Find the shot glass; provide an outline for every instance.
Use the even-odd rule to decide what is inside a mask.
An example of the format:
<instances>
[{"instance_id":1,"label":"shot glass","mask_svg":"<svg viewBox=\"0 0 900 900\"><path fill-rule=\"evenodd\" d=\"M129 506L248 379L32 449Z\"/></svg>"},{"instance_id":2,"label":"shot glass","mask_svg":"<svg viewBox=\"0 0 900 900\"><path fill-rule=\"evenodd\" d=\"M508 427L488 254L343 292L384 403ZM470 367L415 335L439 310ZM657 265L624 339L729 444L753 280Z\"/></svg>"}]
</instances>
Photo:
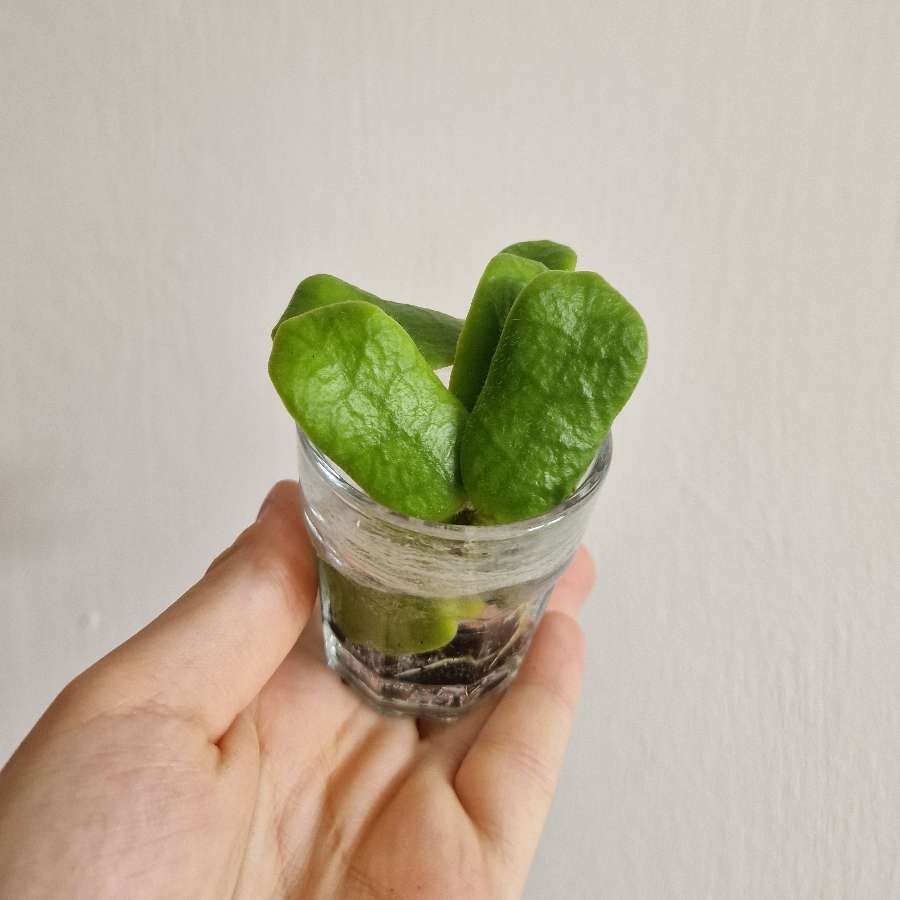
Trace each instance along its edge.
<instances>
[{"instance_id":1,"label":"shot glass","mask_svg":"<svg viewBox=\"0 0 900 900\"><path fill-rule=\"evenodd\" d=\"M298 429L298 453L305 522L318 556L320 601L327 663L380 712L422 717L455 718L465 713L489 693L502 690L515 675L556 582L572 558L584 534L588 517L611 462L612 442L609 436L576 491L563 503L541 516L510 524L485 526L431 523L406 516L380 505L363 492Z\"/></svg>"}]
</instances>

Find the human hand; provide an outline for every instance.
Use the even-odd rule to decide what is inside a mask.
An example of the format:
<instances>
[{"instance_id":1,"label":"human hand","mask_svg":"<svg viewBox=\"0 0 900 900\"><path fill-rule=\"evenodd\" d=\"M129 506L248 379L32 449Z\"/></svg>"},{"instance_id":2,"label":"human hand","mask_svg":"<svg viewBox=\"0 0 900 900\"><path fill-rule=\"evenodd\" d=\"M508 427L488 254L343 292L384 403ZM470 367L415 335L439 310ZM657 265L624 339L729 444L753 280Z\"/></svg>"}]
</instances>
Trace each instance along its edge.
<instances>
[{"instance_id":1,"label":"human hand","mask_svg":"<svg viewBox=\"0 0 900 900\"><path fill-rule=\"evenodd\" d=\"M590 558L583 549L561 581L519 674L503 697L487 700L468 716L451 724L382 717L365 705L323 662L320 627L310 621L316 595L315 558L301 519L297 483L283 481L272 490L255 522L212 565L203 578L155 621L67 685L0 773L0 896L12 898L268 898L489 900L519 896L553 794L576 703L582 668L582 634L573 617L594 581Z\"/></svg>"}]
</instances>

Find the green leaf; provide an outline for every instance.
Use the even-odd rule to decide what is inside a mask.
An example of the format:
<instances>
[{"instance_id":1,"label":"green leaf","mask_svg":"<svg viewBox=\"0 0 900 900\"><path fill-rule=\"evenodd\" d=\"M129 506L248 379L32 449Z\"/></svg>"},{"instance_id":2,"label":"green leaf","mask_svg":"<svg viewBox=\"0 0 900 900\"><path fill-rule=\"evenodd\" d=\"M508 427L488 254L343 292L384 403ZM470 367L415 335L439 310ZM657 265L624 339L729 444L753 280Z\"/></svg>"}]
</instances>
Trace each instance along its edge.
<instances>
[{"instance_id":1,"label":"green leaf","mask_svg":"<svg viewBox=\"0 0 900 900\"><path fill-rule=\"evenodd\" d=\"M327 563L321 563L320 570L323 593L331 619L347 639L358 644L369 645L383 653L395 656L430 652L445 646L455 638L460 620L478 617L485 606L484 602L475 598L427 598L382 592L350 580Z\"/></svg>"},{"instance_id":2,"label":"green leaf","mask_svg":"<svg viewBox=\"0 0 900 900\"><path fill-rule=\"evenodd\" d=\"M288 306L273 330L273 337L282 322L311 310L346 301L365 301L378 307L401 325L414 341L427 362L435 369L451 365L454 360L456 345L463 323L455 317L433 310L381 299L332 275L319 274L310 276L301 281L294 293Z\"/></svg>"},{"instance_id":3,"label":"green leaf","mask_svg":"<svg viewBox=\"0 0 900 900\"><path fill-rule=\"evenodd\" d=\"M314 443L375 500L399 512L426 520L446 521L463 507L465 499L459 472L458 450L467 411L437 378L409 335L396 321L369 302L351 301L324 306L285 320L276 331L269 363L270 376L286 407Z\"/></svg>"},{"instance_id":4,"label":"green leaf","mask_svg":"<svg viewBox=\"0 0 900 900\"><path fill-rule=\"evenodd\" d=\"M646 364L647 334L639 313L613 288L596 273L552 271L538 275L524 288L509 313L484 386L466 425L461 446L461 468L465 486L481 521L501 523L525 519L547 511L569 497L595 456L614 419L632 393Z\"/></svg>"},{"instance_id":5,"label":"green leaf","mask_svg":"<svg viewBox=\"0 0 900 900\"><path fill-rule=\"evenodd\" d=\"M547 270L543 264L527 258L507 253L501 253L490 260L477 286L457 345L456 360L449 382L450 390L469 410L473 408L483 385L507 315L515 300L527 283L538 274Z\"/></svg>"},{"instance_id":6,"label":"green leaf","mask_svg":"<svg viewBox=\"0 0 900 900\"><path fill-rule=\"evenodd\" d=\"M501 252L520 256L540 262L552 270L574 270L577 263L577 255L573 249L565 245L548 240L532 240L513 244L505 248Z\"/></svg>"}]
</instances>

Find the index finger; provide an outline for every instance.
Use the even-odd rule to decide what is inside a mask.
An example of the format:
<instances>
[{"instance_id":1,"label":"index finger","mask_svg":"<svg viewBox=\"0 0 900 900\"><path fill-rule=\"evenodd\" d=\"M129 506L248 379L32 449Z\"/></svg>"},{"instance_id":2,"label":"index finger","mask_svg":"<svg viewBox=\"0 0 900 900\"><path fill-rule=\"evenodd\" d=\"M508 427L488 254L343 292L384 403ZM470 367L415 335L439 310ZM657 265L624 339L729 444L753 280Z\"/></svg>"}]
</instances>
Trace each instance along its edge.
<instances>
[{"instance_id":1,"label":"index finger","mask_svg":"<svg viewBox=\"0 0 900 900\"><path fill-rule=\"evenodd\" d=\"M316 596L315 555L301 518L299 488L295 481L283 481L271 490L256 521L212 565L203 578L151 623L81 676L91 687L90 704L103 710L151 704L199 722L211 740L218 740L236 716L252 700L291 649L310 616Z\"/></svg>"}]
</instances>

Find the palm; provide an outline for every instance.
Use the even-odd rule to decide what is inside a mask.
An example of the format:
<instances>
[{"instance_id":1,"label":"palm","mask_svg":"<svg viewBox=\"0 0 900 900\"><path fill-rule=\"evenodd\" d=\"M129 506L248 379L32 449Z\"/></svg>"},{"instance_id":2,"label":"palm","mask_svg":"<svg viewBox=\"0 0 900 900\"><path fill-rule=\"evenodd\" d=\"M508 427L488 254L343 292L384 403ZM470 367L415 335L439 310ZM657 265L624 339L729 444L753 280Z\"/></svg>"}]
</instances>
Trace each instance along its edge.
<instances>
[{"instance_id":1,"label":"palm","mask_svg":"<svg viewBox=\"0 0 900 900\"><path fill-rule=\"evenodd\" d=\"M492 885L478 828L471 822L452 785L458 758L476 722L464 721L448 727L436 726L427 738L412 719L385 718L372 711L324 667L318 637L311 628L261 693L255 715L262 752L260 763L260 797L267 798L257 810L257 824L267 835L258 848L249 848L254 857L249 883L270 885L274 894L285 897L386 897L400 885L418 885L417 898L503 897ZM304 742L305 763L298 766L297 745Z\"/></svg>"}]
</instances>

